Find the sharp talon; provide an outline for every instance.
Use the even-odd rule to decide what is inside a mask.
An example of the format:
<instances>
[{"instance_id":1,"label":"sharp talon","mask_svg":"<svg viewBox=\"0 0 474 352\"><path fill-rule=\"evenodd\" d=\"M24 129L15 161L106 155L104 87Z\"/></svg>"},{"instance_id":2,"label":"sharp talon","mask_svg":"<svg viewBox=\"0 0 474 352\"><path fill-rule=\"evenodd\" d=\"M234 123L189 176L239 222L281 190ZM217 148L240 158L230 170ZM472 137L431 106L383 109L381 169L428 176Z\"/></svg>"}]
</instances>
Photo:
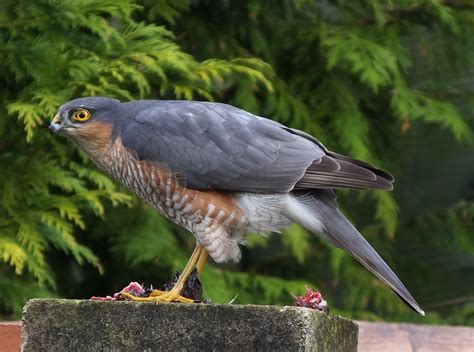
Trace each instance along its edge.
<instances>
[{"instance_id":1,"label":"sharp talon","mask_svg":"<svg viewBox=\"0 0 474 352\"><path fill-rule=\"evenodd\" d=\"M121 296L126 299L133 301L142 302L153 302L158 303L171 302L194 303L194 300L180 295L178 289L174 289L170 291L165 291L153 290L149 297L138 297L126 292L121 292Z\"/></svg>"},{"instance_id":2,"label":"sharp talon","mask_svg":"<svg viewBox=\"0 0 474 352\"><path fill-rule=\"evenodd\" d=\"M149 297L158 297L165 294L169 292L170 291L162 291L154 289L149 295Z\"/></svg>"},{"instance_id":3,"label":"sharp talon","mask_svg":"<svg viewBox=\"0 0 474 352\"><path fill-rule=\"evenodd\" d=\"M156 302L154 303L171 302L192 303L202 300L202 287L198 277L198 274L202 269L208 254L206 250L197 242L196 246L189 260L184 269L169 285L174 285L169 291L164 291L153 289L153 288L145 290L140 286L143 295L149 295L146 297L139 296L140 292L136 295L131 294L128 290L124 289L120 294L121 297L132 301L145 302ZM182 296L181 293L194 298L193 299Z\"/></svg>"}]
</instances>

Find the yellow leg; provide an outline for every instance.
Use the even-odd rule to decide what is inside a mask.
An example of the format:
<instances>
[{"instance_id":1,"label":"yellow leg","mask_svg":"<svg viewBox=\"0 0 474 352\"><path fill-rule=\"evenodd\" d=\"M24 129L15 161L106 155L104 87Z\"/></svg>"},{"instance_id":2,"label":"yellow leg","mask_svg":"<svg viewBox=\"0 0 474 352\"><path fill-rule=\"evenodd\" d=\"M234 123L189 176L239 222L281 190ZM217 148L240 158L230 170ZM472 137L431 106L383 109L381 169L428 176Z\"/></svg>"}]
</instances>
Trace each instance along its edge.
<instances>
[{"instance_id":1,"label":"yellow leg","mask_svg":"<svg viewBox=\"0 0 474 352\"><path fill-rule=\"evenodd\" d=\"M184 285L189 275L192 271L196 265L201 255L201 253L204 249L200 244L196 243L196 246L188 262L182 272L180 276L173 289L179 286L182 288Z\"/></svg>"},{"instance_id":2,"label":"yellow leg","mask_svg":"<svg viewBox=\"0 0 474 352\"><path fill-rule=\"evenodd\" d=\"M207 252L200 244L196 243L196 246L192 254L174 287L169 291L153 290L148 297L138 297L122 291L121 295L126 298L134 301L149 302L169 302L176 301L184 303L194 303L192 299L181 296L180 293L189 275L196 266L199 272L200 272L207 258Z\"/></svg>"},{"instance_id":3,"label":"yellow leg","mask_svg":"<svg viewBox=\"0 0 474 352\"><path fill-rule=\"evenodd\" d=\"M208 256L208 253L206 249L202 248L201 254L200 255L196 264L196 267L199 273L201 272L203 267L205 264L206 260Z\"/></svg>"}]
</instances>

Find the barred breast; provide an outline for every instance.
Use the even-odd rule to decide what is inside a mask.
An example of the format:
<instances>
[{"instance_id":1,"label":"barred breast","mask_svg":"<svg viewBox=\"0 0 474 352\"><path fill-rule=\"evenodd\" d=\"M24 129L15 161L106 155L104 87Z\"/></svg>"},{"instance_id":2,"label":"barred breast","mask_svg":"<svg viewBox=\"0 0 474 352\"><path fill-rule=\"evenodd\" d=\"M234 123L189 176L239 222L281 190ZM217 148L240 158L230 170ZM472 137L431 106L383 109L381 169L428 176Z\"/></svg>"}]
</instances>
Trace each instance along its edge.
<instances>
[{"instance_id":1,"label":"barred breast","mask_svg":"<svg viewBox=\"0 0 474 352\"><path fill-rule=\"evenodd\" d=\"M236 261L240 260L241 254L238 246L243 240L243 232L238 230L244 218L242 211L237 207L232 197L222 193L213 191L200 191L186 188L179 181L179 177L168 170L165 165L159 165L146 161L139 161L132 152L123 147L119 138L108 146L98 146L91 148L91 142L85 150L96 164L114 179L125 186L152 205L159 212L177 224L192 232L201 245L203 245L216 262Z\"/></svg>"}]
</instances>

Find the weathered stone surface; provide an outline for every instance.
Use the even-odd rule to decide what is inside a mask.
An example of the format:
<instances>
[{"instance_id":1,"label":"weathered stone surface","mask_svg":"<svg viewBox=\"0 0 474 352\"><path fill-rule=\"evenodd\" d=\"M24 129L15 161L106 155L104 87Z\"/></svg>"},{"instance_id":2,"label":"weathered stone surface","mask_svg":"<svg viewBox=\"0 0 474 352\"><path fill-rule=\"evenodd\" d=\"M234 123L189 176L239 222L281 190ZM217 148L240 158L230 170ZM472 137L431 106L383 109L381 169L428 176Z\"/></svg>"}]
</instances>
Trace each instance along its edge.
<instances>
[{"instance_id":1,"label":"weathered stone surface","mask_svg":"<svg viewBox=\"0 0 474 352\"><path fill-rule=\"evenodd\" d=\"M77 300L35 299L29 301L24 309L23 316L22 347L23 351L175 351L180 350L195 351L253 351L357 351L357 325L350 320L332 315L328 316L308 308L268 306L200 304L154 304L130 302L105 302Z\"/></svg>"}]
</instances>

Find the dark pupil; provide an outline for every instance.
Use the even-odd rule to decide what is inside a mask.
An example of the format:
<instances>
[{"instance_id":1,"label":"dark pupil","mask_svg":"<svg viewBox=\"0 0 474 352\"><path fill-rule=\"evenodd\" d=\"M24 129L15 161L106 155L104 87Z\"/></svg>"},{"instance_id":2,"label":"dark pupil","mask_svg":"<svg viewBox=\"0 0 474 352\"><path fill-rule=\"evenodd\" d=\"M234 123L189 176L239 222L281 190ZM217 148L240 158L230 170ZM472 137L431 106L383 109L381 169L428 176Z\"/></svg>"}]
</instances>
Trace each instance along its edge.
<instances>
[{"instance_id":1,"label":"dark pupil","mask_svg":"<svg viewBox=\"0 0 474 352\"><path fill-rule=\"evenodd\" d=\"M82 119L84 119L86 116L85 112L80 112L79 114L79 118Z\"/></svg>"}]
</instances>

